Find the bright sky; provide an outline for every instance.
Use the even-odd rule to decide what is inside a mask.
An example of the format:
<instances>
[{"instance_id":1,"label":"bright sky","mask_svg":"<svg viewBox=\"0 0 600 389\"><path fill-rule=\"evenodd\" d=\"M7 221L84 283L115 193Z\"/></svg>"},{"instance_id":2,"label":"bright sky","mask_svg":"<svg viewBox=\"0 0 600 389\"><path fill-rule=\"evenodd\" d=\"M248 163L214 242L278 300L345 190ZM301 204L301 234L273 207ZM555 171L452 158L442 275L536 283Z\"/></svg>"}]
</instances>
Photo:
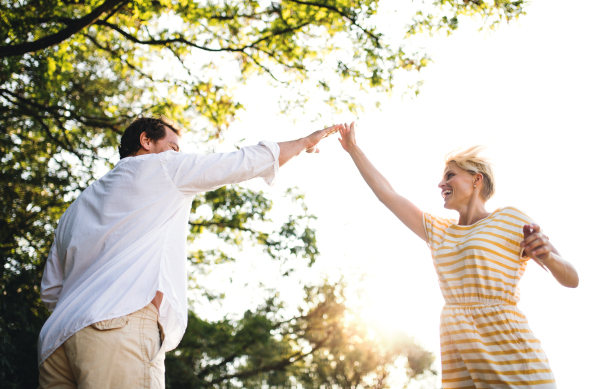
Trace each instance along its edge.
<instances>
[{"instance_id":1,"label":"bright sky","mask_svg":"<svg viewBox=\"0 0 600 389\"><path fill-rule=\"evenodd\" d=\"M443 155L459 145L485 144L496 165L497 193L489 203L488 212L502 206L515 205L539 223L563 256L575 265L581 278L578 289L566 289L532 262L521 283L521 308L549 358L560 388L590 387L597 381L598 313L599 289L595 277L600 271L596 226L600 216L596 198L600 189L597 173L600 88L597 16L600 12L600 3L593 1L534 1L523 18L490 34L476 32L476 25L463 25L454 36L423 40L435 62L421 73L425 83L417 100L402 100L399 92L383 104L381 111L369 111L360 117L357 136L359 145L399 192L427 212L455 218L455 214L444 209L438 185L443 167ZM382 325L405 330L438 356L436 364L439 372L439 314L444 304L427 246L413 235L375 198L335 139L323 141L320 155L304 155L282 168L275 189L258 182L249 184L277 199L286 187L297 186L306 193L310 211L319 217L316 225L321 256L314 268L298 275L293 282L270 279L266 265L249 250L247 259L206 281L216 286L231 275L233 279L224 310L237 313L261 299L248 292L253 284L263 282L277 287L293 308L301 296L299 280L314 280L324 275L341 274L354 281L362 273L369 275L363 286L371 308L364 317ZM322 127L323 123L292 123L288 118L277 115L277 96L260 80L239 90L246 110L227 136L230 141L246 138L243 144L255 144L260 138L281 141L297 138ZM382 1L382 21L393 22L395 1ZM355 118L346 113L335 120L351 122ZM199 307L201 316L211 316L208 307ZM232 149L227 143L221 149Z\"/></svg>"}]
</instances>

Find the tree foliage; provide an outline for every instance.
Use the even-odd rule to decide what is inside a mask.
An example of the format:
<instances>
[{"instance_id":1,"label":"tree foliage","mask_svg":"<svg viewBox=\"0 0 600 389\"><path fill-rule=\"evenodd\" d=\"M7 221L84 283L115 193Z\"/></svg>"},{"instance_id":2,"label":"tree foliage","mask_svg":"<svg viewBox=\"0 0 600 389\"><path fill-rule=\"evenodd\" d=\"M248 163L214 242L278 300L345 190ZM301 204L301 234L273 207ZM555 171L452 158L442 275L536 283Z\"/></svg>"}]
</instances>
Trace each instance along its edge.
<instances>
[{"instance_id":1,"label":"tree foliage","mask_svg":"<svg viewBox=\"0 0 600 389\"><path fill-rule=\"evenodd\" d=\"M34 387L37 334L48 314L40 304L38 287L56 223L71 201L97 176L103 165L111 168L121 132L138 115L165 114L197 134L206 142L219 141L242 107L234 92L235 86L260 76L279 88L284 113L304 107L309 98L320 98L330 109L360 109L359 100L339 85L351 85L362 91L391 92L397 72L417 70L428 64L428 55L405 52L402 46L394 46L373 21L379 6L378 0L282 0L278 1L206 0L199 1L135 0L0 0L0 188L2 219L0 226L0 381L8 387ZM204 273L221 264L235 260L236 250L248 244L261 246L274 261L291 261L284 271L314 263L318 254L311 216L299 195L289 193L297 208L281 226L268 221L272 202L262 194L236 186L198 196L194 204L194 217L190 220L191 241L210 233L223 244L219 247L190 252L190 261ZM260 343L254 343L250 349L239 351L236 335L252 320L277 332L285 328L300 331L291 324L281 324L268 313L277 309L269 302L239 322L208 323L193 318L180 355L194 354L186 344L201 335L204 327L231 337L237 365L227 365L227 371L250 371L291 353L303 342L315 348L319 339L297 334L295 340L282 333L259 338L273 346L263 362L258 362ZM461 16L480 18L491 27L523 14L523 1L440 0L424 2L406 30L407 36L424 31L454 31ZM307 387L318 382L345 387L332 376L338 373L320 362L324 346L283 369L259 373L269 382L292 382L290 376ZM170 363L185 364L201 382L213 382L193 364L206 358L221 359L227 350L202 350L207 356L169 357ZM329 356L341 352L327 339ZM247 384L263 378L237 376ZM218 297L218 291L205 291L207 296ZM208 207L210 216L196 211ZM326 313L341 320L342 314ZM349 344L343 337L339 345ZM403 352L390 351L395 357Z\"/></svg>"},{"instance_id":2,"label":"tree foliage","mask_svg":"<svg viewBox=\"0 0 600 389\"><path fill-rule=\"evenodd\" d=\"M398 357L405 357L405 367L409 380L434 371L430 370L434 357L432 353L426 351L403 333L387 334L371 331L346 307L343 284L325 284L318 287L305 287L305 300L296 317L286 318L281 316L282 303L274 295L254 312L247 311L241 320L233 322L226 319L216 322L208 322L191 315L188 329L177 351L167 356L166 366L169 371L167 387L185 389L242 387L251 389L268 387L283 388L354 388L377 389L388 387L388 378Z\"/></svg>"}]
</instances>

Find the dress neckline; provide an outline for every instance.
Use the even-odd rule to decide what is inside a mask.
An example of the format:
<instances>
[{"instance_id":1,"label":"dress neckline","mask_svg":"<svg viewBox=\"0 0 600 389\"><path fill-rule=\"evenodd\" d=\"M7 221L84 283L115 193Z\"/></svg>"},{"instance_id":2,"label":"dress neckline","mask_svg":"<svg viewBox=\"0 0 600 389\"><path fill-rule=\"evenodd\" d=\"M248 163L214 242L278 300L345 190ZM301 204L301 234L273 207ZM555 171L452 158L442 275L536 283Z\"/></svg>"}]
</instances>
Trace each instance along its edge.
<instances>
[{"instance_id":1,"label":"dress neckline","mask_svg":"<svg viewBox=\"0 0 600 389\"><path fill-rule=\"evenodd\" d=\"M489 215L482 219L470 225L460 225L456 223L452 223L451 222L450 227L454 227L460 229L469 229L476 226L481 223L489 219L502 209L503 208L498 208Z\"/></svg>"}]
</instances>

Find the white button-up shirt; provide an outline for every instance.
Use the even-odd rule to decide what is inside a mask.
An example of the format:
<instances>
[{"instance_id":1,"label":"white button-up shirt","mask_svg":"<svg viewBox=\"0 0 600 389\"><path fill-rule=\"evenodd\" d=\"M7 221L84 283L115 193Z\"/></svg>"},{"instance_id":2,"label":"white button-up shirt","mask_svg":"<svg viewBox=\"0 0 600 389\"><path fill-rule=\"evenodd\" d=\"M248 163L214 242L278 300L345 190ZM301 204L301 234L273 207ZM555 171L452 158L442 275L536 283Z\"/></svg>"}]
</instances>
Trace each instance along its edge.
<instances>
[{"instance_id":1,"label":"white button-up shirt","mask_svg":"<svg viewBox=\"0 0 600 389\"><path fill-rule=\"evenodd\" d=\"M187 302L186 243L191 205L196 193L217 189L222 186L261 177L271 186L279 169L279 147L277 143L263 141L255 146L246 147L231 153L202 155L178 153L173 151L124 158L109 172L91 185L76 199L62 216L55 232L55 238L44 272L41 288L41 300L53 312L41 330L38 347L39 365L66 340L75 333L93 323L130 314L148 305L159 290L164 296L159 311L159 319L165 334L163 349L168 352L178 345L187 327Z\"/></svg>"}]
</instances>

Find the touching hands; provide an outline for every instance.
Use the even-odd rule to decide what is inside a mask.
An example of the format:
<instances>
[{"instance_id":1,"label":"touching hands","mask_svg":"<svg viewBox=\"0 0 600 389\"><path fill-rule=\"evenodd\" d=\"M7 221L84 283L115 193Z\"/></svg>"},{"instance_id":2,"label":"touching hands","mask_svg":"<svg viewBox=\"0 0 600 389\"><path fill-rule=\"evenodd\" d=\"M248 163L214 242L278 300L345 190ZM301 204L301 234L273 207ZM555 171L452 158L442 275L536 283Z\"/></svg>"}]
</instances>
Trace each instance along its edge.
<instances>
[{"instance_id":1,"label":"touching hands","mask_svg":"<svg viewBox=\"0 0 600 389\"><path fill-rule=\"evenodd\" d=\"M341 138L338 138L342 147L346 152L350 152L357 146L355 138L355 122L352 122L349 127L348 124L343 124L339 131Z\"/></svg>"}]
</instances>

